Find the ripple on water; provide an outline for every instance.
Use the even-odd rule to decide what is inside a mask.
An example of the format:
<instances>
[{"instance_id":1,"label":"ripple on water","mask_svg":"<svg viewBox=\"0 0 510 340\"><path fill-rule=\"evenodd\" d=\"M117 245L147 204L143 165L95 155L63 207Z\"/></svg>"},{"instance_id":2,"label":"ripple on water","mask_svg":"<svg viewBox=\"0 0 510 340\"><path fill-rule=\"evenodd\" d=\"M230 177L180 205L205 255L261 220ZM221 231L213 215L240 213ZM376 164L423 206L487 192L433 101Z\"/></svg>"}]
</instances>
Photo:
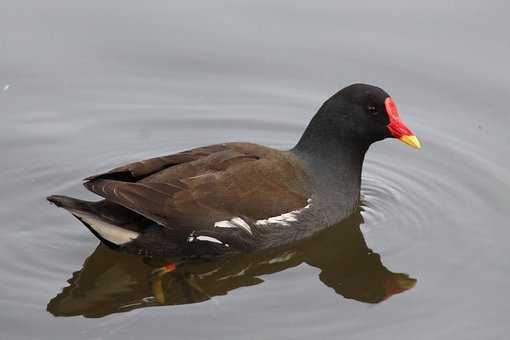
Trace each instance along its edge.
<instances>
[{"instance_id":1,"label":"ripple on water","mask_svg":"<svg viewBox=\"0 0 510 340\"><path fill-rule=\"evenodd\" d=\"M370 153L365 164L362 186L362 199L363 215L365 222L363 228L369 244L385 254L396 254L407 251L420 245L430 246L435 242L441 243L449 239L452 247L456 242L462 242L474 251L484 244L496 241L495 226L488 223L495 214L499 201L495 201L493 205L486 203L496 200L495 195L502 192L502 187L510 188L509 183L502 174L504 172L498 164L482 157L473 145L466 142L458 143L451 141L450 137L431 132L430 140L425 140L423 149L419 151L419 158L412 155L407 159L402 155L396 155L394 150L390 153ZM460 213L470 207L477 212L474 214ZM465 257L466 262L471 257Z\"/></svg>"}]
</instances>

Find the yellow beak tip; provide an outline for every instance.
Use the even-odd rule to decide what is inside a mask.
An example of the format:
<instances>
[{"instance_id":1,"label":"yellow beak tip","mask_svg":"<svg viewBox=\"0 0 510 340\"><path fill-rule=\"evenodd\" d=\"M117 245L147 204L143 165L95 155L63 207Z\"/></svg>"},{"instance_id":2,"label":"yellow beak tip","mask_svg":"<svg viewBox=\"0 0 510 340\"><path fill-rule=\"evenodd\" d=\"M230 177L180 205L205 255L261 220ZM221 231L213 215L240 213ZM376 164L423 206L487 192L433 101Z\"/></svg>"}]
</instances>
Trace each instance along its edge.
<instances>
[{"instance_id":1,"label":"yellow beak tip","mask_svg":"<svg viewBox=\"0 0 510 340\"><path fill-rule=\"evenodd\" d=\"M413 135L406 135L399 138L403 143L404 143L416 149L420 149L421 148L421 144L417 137Z\"/></svg>"}]
</instances>

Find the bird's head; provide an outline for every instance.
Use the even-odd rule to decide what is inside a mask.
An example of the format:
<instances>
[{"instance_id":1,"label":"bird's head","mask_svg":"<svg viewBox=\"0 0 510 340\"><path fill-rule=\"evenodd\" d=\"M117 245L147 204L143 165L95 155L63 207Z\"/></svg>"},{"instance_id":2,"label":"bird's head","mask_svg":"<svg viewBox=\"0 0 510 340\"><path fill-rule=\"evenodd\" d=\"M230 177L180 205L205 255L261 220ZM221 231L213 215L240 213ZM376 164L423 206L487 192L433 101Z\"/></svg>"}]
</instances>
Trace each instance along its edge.
<instances>
[{"instance_id":1,"label":"bird's head","mask_svg":"<svg viewBox=\"0 0 510 340\"><path fill-rule=\"evenodd\" d=\"M368 144L387 138L395 138L417 149L422 146L414 134L402 121L396 105L391 96L379 87L365 84L353 84L339 91L323 103L310 125L316 125L311 132L317 134L327 135L331 138L339 138L343 141L350 140Z\"/></svg>"}]
</instances>

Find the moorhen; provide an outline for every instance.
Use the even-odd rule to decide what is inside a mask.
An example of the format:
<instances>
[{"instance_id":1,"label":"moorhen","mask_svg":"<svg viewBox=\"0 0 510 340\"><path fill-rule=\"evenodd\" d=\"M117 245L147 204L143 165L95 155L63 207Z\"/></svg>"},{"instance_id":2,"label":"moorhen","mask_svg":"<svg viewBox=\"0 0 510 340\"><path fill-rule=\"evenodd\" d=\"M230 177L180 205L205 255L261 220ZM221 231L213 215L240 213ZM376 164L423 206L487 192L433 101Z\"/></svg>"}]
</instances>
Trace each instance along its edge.
<instances>
[{"instance_id":1,"label":"moorhen","mask_svg":"<svg viewBox=\"0 0 510 340\"><path fill-rule=\"evenodd\" d=\"M396 138L413 147L420 148L420 142L401 120L395 102L382 88L364 84L354 84L339 91L323 103L294 147L286 152L251 143L226 143L196 148L170 155L148 159L118 167L110 171L86 178L84 187L105 199L95 203L58 195L47 197L49 201L67 210L84 224L96 236L109 247L144 256L178 257L210 256L259 250L291 243L309 236L348 217L359 203L362 166L365 154L372 143L388 138Z\"/></svg>"}]
</instances>

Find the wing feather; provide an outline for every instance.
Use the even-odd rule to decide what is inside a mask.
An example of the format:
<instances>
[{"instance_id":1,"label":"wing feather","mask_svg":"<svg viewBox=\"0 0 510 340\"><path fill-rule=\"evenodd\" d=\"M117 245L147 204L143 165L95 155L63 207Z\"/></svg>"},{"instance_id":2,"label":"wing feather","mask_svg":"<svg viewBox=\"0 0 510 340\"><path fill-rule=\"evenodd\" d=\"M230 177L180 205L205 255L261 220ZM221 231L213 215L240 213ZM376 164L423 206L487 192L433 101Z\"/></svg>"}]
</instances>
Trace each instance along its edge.
<instances>
[{"instance_id":1,"label":"wing feather","mask_svg":"<svg viewBox=\"0 0 510 340\"><path fill-rule=\"evenodd\" d=\"M305 206L309 195L307 190L302 184L304 174L281 152L271 149L250 144L231 143L195 149L177 154L129 164L112 170L106 173L90 177L84 185L91 191L114 203L125 207L168 228L188 228L192 231L210 229L210 237L230 235L232 230L215 230L214 223L238 217L248 221L252 221L278 215Z\"/></svg>"},{"instance_id":2,"label":"wing feather","mask_svg":"<svg viewBox=\"0 0 510 340\"><path fill-rule=\"evenodd\" d=\"M101 179L109 179L134 182L167 168L180 164L191 162L218 152L225 151L227 148L226 144L218 144L205 147L197 148L191 150L185 151L170 155L152 158L146 160L130 163L113 169L107 172L87 177L86 181Z\"/></svg>"},{"instance_id":3,"label":"wing feather","mask_svg":"<svg viewBox=\"0 0 510 340\"><path fill-rule=\"evenodd\" d=\"M118 204L136 212L143 216L160 224L168 227L168 217L172 212L172 195L176 192L180 190L179 188L167 183L159 183L150 185L139 183L123 182L121 181L102 179L90 181L84 184L87 189L101 196L114 203Z\"/></svg>"}]
</instances>

